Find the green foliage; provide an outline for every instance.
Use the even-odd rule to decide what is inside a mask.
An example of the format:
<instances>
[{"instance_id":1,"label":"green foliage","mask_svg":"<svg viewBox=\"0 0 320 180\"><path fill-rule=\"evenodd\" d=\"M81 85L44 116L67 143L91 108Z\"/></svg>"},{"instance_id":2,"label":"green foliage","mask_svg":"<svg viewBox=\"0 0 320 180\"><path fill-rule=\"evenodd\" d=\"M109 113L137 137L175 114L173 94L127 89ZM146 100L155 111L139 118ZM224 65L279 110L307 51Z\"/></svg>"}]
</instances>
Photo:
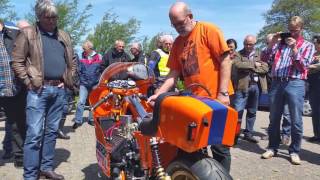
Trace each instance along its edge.
<instances>
[{"instance_id":1,"label":"green foliage","mask_svg":"<svg viewBox=\"0 0 320 180\"><path fill-rule=\"evenodd\" d=\"M149 56L153 50L157 49L157 40L159 37L160 33L154 36L150 39L147 37L146 36L142 42L143 52L147 55Z\"/></svg>"},{"instance_id":2,"label":"green foliage","mask_svg":"<svg viewBox=\"0 0 320 180\"><path fill-rule=\"evenodd\" d=\"M17 19L17 15L14 11L14 9L13 11L14 6L10 4L9 0L0 0L0 5L1 19L5 20L6 21L13 21Z\"/></svg>"},{"instance_id":3,"label":"green foliage","mask_svg":"<svg viewBox=\"0 0 320 180\"><path fill-rule=\"evenodd\" d=\"M90 35L86 38L93 42L93 43L96 50L103 53L104 52L110 48L113 47L115 41L119 39L123 40L126 44L130 43L135 37L134 35L137 33L140 27L140 21L134 18L130 18L127 23L122 23L118 21L118 16L114 13L109 10L105 13L105 14L101 22L95 26L93 34L88 34Z\"/></svg>"},{"instance_id":4,"label":"green foliage","mask_svg":"<svg viewBox=\"0 0 320 180\"><path fill-rule=\"evenodd\" d=\"M267 34L276 32L281 31L287 31L287 24L291 17L296 16L300 16L304 19L305 23L304 28L304 37L309 38L316 33L320 32L320 0L274 0L271 9L265 14L264 13L264 17L266 24L260 31L258 35L258 43L263 42Z\"/></svg>"},{"instance_id":5,"label":"green foliage","mask_svg":"<svg viewBox=\"0 0 320 180\"><path fill-rule=\"evenodd\" d=\"M79 0L60 0L55 3L58 10L58 17L59 15L58 24L58 28L63 30L69 33L72 39L72 42L74 46L79 44L81 40L82 37L89 31L88 24L89 20L87 19L92 15L89 11L93 8L91 4L86 5L84 9L80 10L79 7ZM31 9L33 9L33 13L28 13L25 18L29 20L28 21L33 23L36 22L36 18L34 12L34 8Z\"/></svg>"}]
</instances>

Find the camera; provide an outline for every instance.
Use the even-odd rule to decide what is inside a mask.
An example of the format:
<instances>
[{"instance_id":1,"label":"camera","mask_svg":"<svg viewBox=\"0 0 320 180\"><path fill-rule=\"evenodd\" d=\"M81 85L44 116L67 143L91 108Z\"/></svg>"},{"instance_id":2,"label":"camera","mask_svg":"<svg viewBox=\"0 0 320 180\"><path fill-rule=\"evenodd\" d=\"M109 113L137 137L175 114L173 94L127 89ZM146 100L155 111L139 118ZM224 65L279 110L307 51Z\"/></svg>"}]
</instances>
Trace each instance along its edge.
<instances>
[{"instance_id":1,"label":"camera","mask_svg":"<svg viewBox=\"0 0 320 180\"><path fill-rule=\"evenodd\" d=\"M281 42L282 44L286 44L285 41L286 38L292 37L291 34L292 33L286 32L284 33L280 33Z\"/></svg>"}]
</instances>

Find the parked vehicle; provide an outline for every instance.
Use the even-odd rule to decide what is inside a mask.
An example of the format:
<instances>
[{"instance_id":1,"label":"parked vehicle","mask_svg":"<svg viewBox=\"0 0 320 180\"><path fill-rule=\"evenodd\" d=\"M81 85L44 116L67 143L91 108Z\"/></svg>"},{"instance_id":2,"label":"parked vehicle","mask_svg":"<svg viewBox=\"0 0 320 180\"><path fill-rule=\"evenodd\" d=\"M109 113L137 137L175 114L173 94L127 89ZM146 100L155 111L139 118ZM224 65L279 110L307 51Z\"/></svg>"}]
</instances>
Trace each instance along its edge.
<instances>
[{"instance_id":1,"label":"parked vehicle","mask_svg":"<svg viewBox=\"0 0 320 180\"><path fill-rule=\"evenodd\" d=\"M259 109L264 110L269 110L269 95L267 94L261 94L259 100ZM306 116L311 116L312 110L309 102L308 95L306 95L303 106L303 115Z\"/></svg>"},{"instance_id":2,"label":"parked vehicle","mask_svg":"<svg viewBox=\"0 0 320 180\"><path fill-rule=\"evenodd\" d=\"M209 157L206 149L207 145L216 144L233 145L237 120L237 111L221 104L214 100L207 97L199 97L183 93L166 93L159 96L156 101L154 107L147 103L146 95L149 87L154 83L154 76L152 71L144 65L139 63L114 63L106 69L102 75L98 85L90 94L89 101L94 116L96 140L96 155L99 167L108 178L115 179L142 179L177 180L181 179L196 180L232 179L228 172L215 160Z\"/></svg>"}]
</instances>

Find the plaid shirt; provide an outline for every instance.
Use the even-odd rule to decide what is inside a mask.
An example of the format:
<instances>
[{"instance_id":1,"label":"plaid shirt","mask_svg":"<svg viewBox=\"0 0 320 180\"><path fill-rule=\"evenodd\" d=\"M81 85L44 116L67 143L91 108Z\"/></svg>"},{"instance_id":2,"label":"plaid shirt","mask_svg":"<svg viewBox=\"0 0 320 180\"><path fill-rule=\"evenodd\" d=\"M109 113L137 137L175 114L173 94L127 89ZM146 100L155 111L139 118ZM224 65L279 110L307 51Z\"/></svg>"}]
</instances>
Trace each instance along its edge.
<instances>
[{"instance_id":1,"label":"plaid shirt","mask_svg":"<svg viewBox=\"0 0 320 180\"><path fill-rule=\"evenodd\" d=\"M10 97L16 95L18 90L17 86L16 86L14 74L12 69L10 65L11 59L11 58L7 52L4 42L4 35L1 31L0 33L0 97Z\"/></svg>"},{"instance_id":2,"label":"plaid shirt","mask_svg":"<svg viewBox=\"0 0 320 180\"><path fill-rule=\"evenodd\" d=\"M303 37L299 37L297 40L298 55L294 56L292 54L292 49L286 45L278 43L272 49L267 51L265 56L264 59L269 59L267 60L273 59L274 61L272 64L272 68L271 73L272 77L287 77L301 79L306 80L308 72L307 68L310 63L311 63L313 55L315 51L315 48L313 44L309 42L304 40Z\"/></svg>"}]
</instances>

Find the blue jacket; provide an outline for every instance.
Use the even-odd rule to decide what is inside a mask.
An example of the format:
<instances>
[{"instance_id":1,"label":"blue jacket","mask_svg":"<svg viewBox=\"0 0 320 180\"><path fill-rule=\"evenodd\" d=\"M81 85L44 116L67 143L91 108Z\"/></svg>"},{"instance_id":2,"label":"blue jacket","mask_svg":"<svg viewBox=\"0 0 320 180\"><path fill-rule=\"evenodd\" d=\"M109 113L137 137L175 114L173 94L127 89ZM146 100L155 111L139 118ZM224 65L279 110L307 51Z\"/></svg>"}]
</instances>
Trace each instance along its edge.
<instances>
[{"instance_id":1,"label":"blue jacket","mask_svg":"<svg viewBox=\"0 0 320 180\"><path fill-rule=\"evenodd\" d=\"M86 55L84 52L82 55L82 59L80 59L79 64L79 71L80 85L83 85L88 88L91 88L97 84L99 80L101 74L100 73L100 66L102 62L102 56L94 51L94 52L91 53L91 55Z\"/></svg>"}]
</instances>

